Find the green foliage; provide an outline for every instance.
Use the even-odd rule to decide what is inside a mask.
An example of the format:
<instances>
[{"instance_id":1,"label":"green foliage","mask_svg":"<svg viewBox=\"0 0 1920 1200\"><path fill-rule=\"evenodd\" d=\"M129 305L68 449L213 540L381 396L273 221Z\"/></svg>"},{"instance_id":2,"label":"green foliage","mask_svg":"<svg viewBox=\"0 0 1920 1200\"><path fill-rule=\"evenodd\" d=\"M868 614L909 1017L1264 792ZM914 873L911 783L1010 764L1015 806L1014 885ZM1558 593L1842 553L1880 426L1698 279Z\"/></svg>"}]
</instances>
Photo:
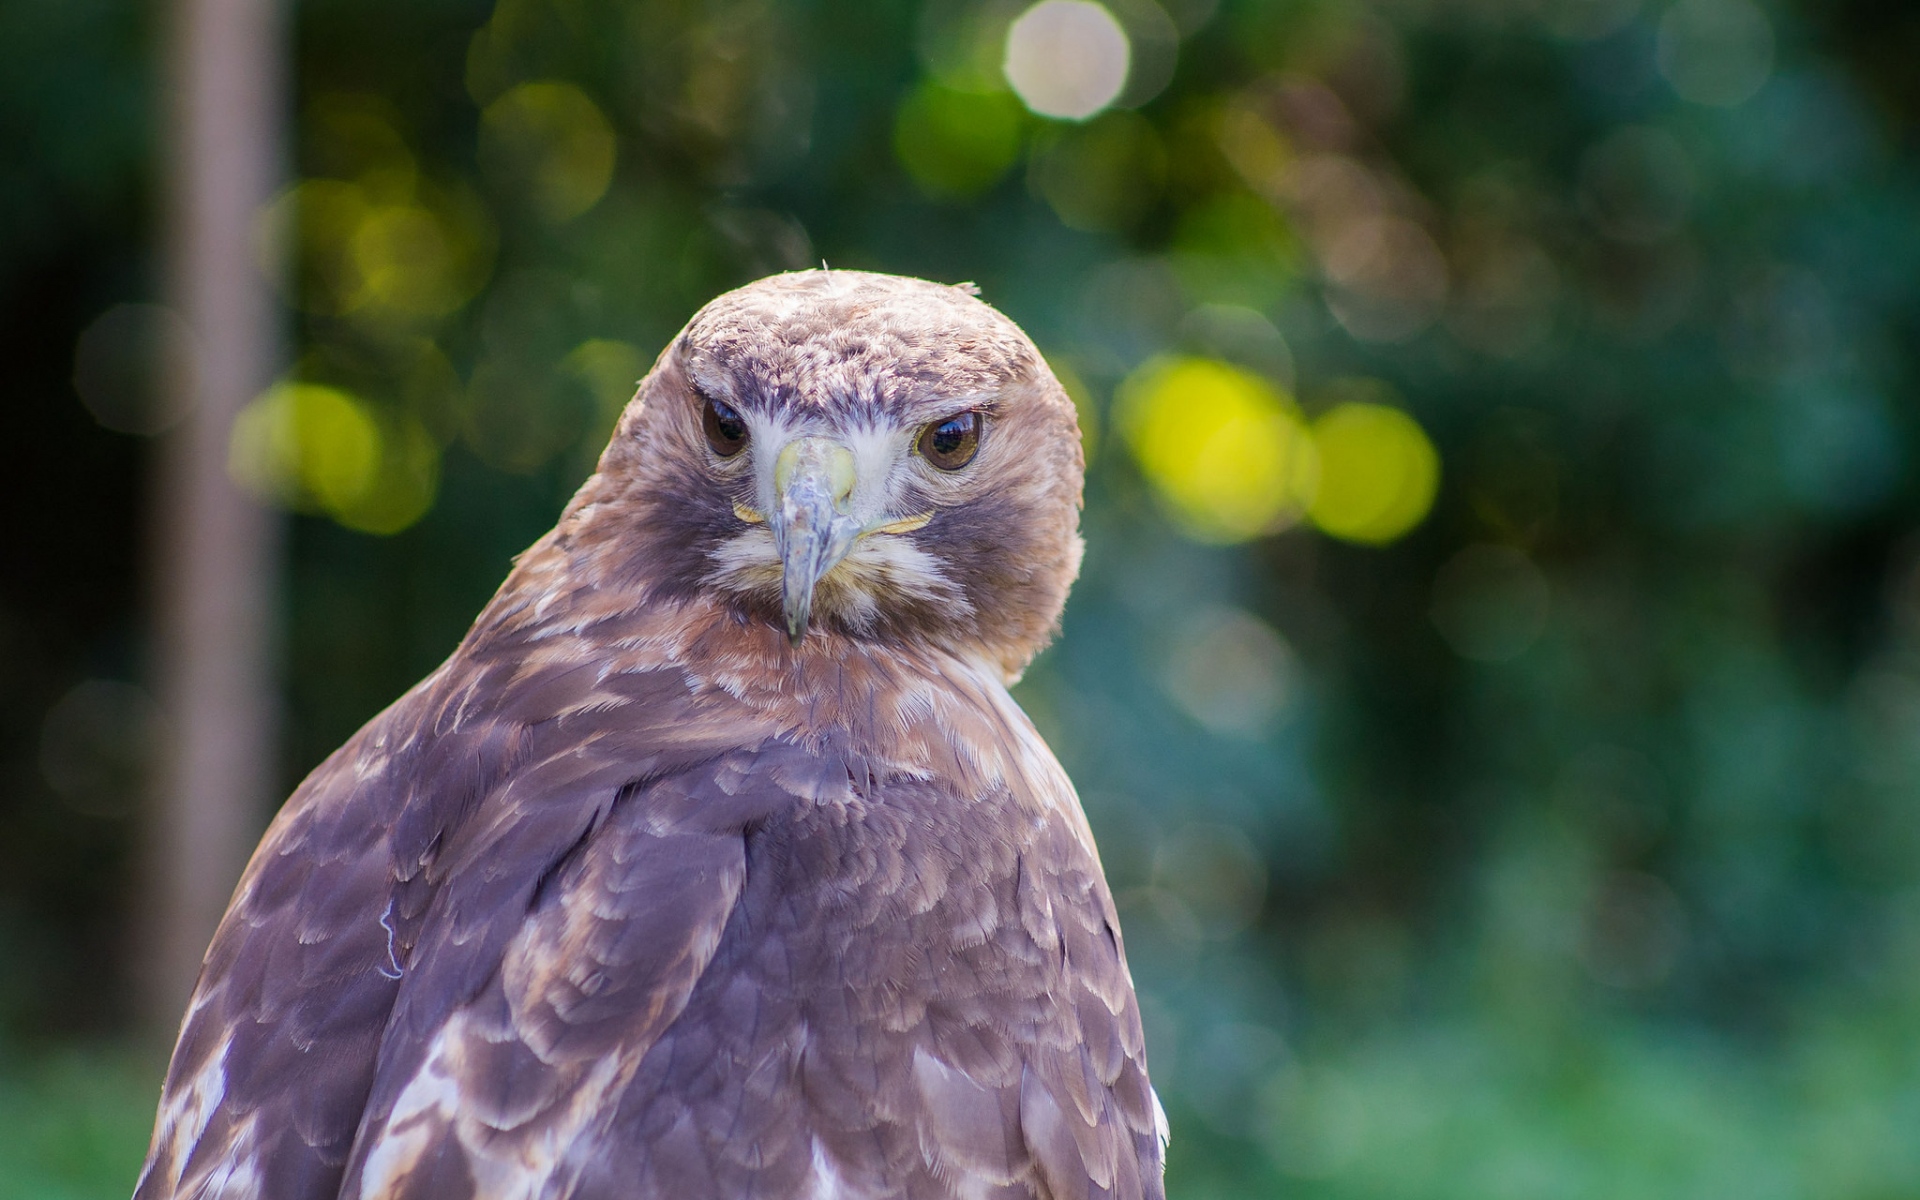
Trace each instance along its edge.
<instances>
[{"instance_id":1,"label":"green foliage","mask_svg":"<svg viewBox=\"0 0 1920 1200\"><path fill-rule=\"evenodd\" d=\"M102 1200L127 1196L138 1173L152 1123L153 1097L157 1094L159 1073L153 1064L119 1053L96 1050L69 1050L30 1062L0 1059L0 1200Z\"/></svg>"}]
</instances>

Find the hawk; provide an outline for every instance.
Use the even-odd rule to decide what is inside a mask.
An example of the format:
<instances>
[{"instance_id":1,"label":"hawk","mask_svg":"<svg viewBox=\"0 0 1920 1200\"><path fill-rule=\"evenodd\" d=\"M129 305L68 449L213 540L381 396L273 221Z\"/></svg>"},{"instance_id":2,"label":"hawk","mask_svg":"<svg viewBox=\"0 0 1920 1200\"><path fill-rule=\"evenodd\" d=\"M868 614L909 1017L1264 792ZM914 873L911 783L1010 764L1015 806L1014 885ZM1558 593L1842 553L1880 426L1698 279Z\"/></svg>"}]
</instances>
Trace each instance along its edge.
<instances>
[{"instance_id":1,"label":"hawk","mask_svg":"<svg viewBox=\"0 0 1920 1200\"><path fill-rule=\"evenodd\" d=\"M1082 459L1074 408L1026 335L971 290L876 274L820 270L771 277L715 299L669 344L623 414L595 473L515 567L449 659L322 763L294 792L258 847L208 951L167 1075L137 1200L465 1200L1005 1198L1161 1197L1166 1120L1148 1080L1139 1015L1113 902L1075 790L1007 689L1054 632L1078 562Z\"/></svg>"}]
</instances>

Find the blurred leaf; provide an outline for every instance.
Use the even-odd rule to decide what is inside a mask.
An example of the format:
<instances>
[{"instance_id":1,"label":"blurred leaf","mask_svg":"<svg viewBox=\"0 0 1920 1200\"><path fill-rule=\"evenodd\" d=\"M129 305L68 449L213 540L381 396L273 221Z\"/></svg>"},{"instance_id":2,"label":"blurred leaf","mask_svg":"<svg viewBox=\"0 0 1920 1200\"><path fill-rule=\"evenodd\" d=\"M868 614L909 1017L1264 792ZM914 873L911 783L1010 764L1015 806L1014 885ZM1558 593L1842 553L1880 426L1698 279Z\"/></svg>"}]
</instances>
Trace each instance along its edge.
<instances>
[{"instance_id":1,"label":"blurred leaf","mask_svg":"<svg viewBox=\"0 0 1920 1200\"><path fill-rule=\"evenodd\" d=\"M1023 122L1018 102L1004 92L974 93L955 91L927 81L914 89L900 104L894 123L894 152L917 185L931 197L968 198L985 190L1001 179L1018 159L1023 137Z\"/></svg>"}]
</instances>

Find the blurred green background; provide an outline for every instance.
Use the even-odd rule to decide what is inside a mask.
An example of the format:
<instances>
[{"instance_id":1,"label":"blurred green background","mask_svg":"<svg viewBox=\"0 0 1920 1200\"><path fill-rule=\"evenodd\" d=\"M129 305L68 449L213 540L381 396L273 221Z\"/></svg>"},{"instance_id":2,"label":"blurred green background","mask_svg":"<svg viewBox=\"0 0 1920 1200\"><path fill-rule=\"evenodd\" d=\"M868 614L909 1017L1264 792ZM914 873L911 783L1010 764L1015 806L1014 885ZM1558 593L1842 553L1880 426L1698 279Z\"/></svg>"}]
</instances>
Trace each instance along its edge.
<instances>
[{"instance_id":1,"label":"blurred green background","mask_svg":"<svg viewBox=\"0 0 1920 1200\"><path fill-rule=\"evenodd\" d=\"M1177 1197L1920 1197L1920 314L1920 12L1897 0L1184 0L775 3L771 0L305 0L294 7L287 188L260 221L286 248L287 368L234 429L233 472L290 516L280 646L284 787L446 655L516 553L552 523L650 360L701 302L763 273L826 263L976 282L1036 338L1082 406L1090 451L1087 566L1058 641L1017 691L1080 785L1123 914L1158 1086L1174 1121L1168 1188ZM0 1198L125 1196L144 1149L160 1060L136 1038L129 974L143 790L156 747L144 542L152 441L127 429L167 329L157 258L159 9L118 0L0 1L0 334L16 426L0 453Z\"/></svg>"}]
</instances>

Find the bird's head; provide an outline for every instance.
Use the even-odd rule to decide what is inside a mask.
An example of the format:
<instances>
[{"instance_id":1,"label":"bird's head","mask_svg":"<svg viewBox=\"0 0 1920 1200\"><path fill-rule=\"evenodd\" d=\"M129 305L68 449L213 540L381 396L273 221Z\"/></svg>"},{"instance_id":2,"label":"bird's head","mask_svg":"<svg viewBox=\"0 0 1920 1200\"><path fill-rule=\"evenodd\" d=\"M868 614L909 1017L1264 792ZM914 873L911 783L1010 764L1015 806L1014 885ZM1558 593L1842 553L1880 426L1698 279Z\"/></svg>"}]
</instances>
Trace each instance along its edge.
<instances>
[{"instance_id":1,"label":"bird's head","mask_svg":"<svg viewBox=\"0 0 1920 1200\"><path fill-rule=\"evenodd\" d=\"M961 288L878 274L817 270L772 277L724 295L701 310L662 355L624 415L576 514L618 552L629 578L659 597L718 599L744 622L770 626L796 646L836 638L913 643L986 657L1014 677L1051 636L1082 556L1077 524L1084 462L1073 406L1029 339L1011 321Z\"/></svg>"}]
</instances>

